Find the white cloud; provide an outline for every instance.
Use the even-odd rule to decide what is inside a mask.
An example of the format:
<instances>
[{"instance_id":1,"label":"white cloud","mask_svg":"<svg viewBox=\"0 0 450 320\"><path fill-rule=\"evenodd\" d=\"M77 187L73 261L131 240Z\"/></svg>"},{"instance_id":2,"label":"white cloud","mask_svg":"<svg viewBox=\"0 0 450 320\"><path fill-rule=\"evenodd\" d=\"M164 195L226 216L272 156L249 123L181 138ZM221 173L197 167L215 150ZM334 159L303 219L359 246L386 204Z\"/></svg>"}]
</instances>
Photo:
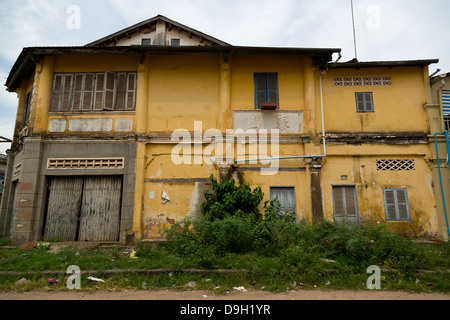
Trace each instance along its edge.
<instances>
[{"instance_id":1,"label":"white cloud","mask_svg":"<svg viewBox=\"0 0 450 320\"><path fill-rule=\"evenodd\" d=\"M3 82L23 47L38 46L60 46L83 45L132 25L160 14L234 45L342 48L343 61L352 59L354 55L350 0L323 0L319 1L301 0L175 0L169 1L156 0L0 0L0 24L2 45L0 51L0 135L12 136L12 128L1 124L5 122L14 120L17 101L14 95L3 91ZM430 73L439 68L444 72L450 72L450 43L448 39L450 2L446 0L354 0L358 56L360 61L439 58L441 63L430 66ZM67 8L72 5L80 7L81 29L70 30L67 26ZM378 8L380 28L372 23ZM5 144L0 144L1 151Z\"/></svg>"}]
</instances>

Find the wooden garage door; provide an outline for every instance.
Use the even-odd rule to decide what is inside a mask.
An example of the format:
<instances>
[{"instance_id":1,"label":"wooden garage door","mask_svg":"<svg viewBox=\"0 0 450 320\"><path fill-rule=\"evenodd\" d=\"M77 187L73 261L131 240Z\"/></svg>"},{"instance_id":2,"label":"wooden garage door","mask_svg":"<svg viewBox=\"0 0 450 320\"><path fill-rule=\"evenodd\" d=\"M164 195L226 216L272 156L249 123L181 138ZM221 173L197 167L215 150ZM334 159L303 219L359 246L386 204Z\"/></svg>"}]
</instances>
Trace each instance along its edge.
<instances>
[{"instance_id":1,"label":"wooden garage door","mask_svg":"<svg viewBox=\"0 0 450 320\"><path fill-rule=\"evenodd\" d=\"M59 177L51 179L51 183L49 196L47 213L47 217L45 225L44 240L55 239L63 241L75 241L77 236L77 231L83 184L83 178L77 178Z\"/></svg>"},{"instance_id":2,"label":"wooden garage door","mask_svg":"<svg viewBox=\"0 0 450 320\"><path fill-rule=\"evenodd\" d=\"M51 178L47 213L45 225L44 238L46 240L54 238L63 241L119 241L121 199L122 179L120 176L115 177L86 177L82 178L62 177Z\"/></svg>"},{"instance_id":3,"label":"wooden garage door","mask_svg":"<svg viewBox=\"0 0 450 320\"><path fill-rule=\"evenodd\" d=\"M119 238L119 230L121 197L122 181L121 177L89 177L85 179L81 212L80 230L79 241L117 241Z\"/></svg>"}]
</instances>

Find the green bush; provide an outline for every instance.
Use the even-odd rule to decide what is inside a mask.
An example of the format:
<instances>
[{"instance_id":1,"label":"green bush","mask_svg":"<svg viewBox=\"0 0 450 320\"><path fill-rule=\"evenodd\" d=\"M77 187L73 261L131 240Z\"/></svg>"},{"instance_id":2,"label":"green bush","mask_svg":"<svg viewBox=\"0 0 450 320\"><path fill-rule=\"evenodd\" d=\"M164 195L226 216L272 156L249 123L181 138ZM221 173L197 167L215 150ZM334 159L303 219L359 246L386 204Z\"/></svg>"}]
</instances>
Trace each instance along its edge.
<instances>
[{"instance_id":1,"label":"green bush","mask_svg":"<svg viewBox=\"0 0 450 320\"><path fill-rule=\"evenodd\" d=\"M261 187L257 187L253 191L247 183L240 186L235 186L235 181L231 179L221 183L216 182L217 181L212 174L210 178L213 190L212 194L209 190L205 190L204 194L206 201L202 203L201 210L206 220L211 221L223 219L230 217L236 217L249 218L253 220L258 220L262 217L258 208L259 204L262 200L264 195L261 190Z\"/></svg>"}]
</instances>

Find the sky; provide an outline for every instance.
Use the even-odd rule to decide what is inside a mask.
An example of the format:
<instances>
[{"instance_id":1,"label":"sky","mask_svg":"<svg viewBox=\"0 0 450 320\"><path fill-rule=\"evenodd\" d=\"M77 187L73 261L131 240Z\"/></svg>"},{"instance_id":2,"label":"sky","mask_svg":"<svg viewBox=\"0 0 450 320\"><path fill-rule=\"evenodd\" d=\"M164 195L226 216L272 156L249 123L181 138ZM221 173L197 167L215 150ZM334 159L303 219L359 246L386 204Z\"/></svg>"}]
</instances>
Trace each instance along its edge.
<instances>
[{"instance_id":1,"label":"sky","mask_svg":"<svg viewBox=\"0 0 450 320\"><path fill-rule=\"evenodd\" d=\"M430 65L430 74L441 69L438 74L450 72L450 20L448 14L450 7L450 0L353 0L353 8L356 39L356 54L355 50L352 17L351 0L170 0L0 0L0 136L12 138L17 107L17 95L6 91L5 82L14 63L24 47L45 46L81 46L159 14L233 45L275 47L342 48L341 63L357 57L359 61L385 61L427 59L439 59L440 63ZM7 143L0 143L0 153L4 153L11 145Z\"/></svg>"}]
</instances>

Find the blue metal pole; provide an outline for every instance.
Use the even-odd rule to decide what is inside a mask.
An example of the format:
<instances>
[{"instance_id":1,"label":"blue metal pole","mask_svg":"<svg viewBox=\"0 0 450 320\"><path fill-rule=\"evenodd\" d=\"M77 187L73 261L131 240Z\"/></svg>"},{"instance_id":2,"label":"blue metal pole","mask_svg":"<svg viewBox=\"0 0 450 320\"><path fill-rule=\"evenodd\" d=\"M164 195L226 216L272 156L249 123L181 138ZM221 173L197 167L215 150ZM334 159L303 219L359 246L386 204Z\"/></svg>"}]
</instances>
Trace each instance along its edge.
<instances>
[{"instance_id":1,"label":"blue metal pole","mask_svg":"<svg viewBox=\"0 0 450 320\"><path fill-rule=\"evenodd\" d=\"M447 226L448 236L450 241L450 232L448 219L445 199L443 187L441 171L440 166L439 154L437 140L437 135L444 135L446 136L447 148L447 155L450 149L449 146L449 141L448 132L444 130L444 133L438 134L440 133L435 133L435 142L436 152L438 167L439 177L440 181L441 193L443 203L444 211Z\"/></svg>"}]
</instances>

